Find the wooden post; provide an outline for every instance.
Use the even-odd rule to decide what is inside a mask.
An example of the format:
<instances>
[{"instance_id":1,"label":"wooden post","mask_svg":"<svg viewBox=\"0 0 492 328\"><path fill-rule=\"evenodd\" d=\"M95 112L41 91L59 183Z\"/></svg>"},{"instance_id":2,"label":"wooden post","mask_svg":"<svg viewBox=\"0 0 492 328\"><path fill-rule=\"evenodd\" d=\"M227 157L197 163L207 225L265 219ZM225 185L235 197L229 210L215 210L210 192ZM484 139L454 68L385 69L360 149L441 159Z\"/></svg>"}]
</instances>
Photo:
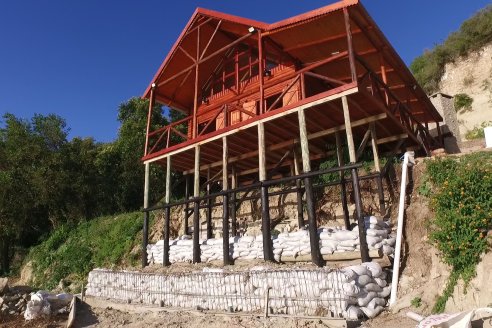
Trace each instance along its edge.
<instances>
[{"instance_id":1,"label":"wooden post","mask_svg":"<svg viewBox=\"0 0 492 328\"><path fill-rule=\"evenodd\" d=\"M199 70L200 48L200 27L198 27L197 32L197 50L195 66L195 83L194 88L195 86L194 98L193 117L192 126L193 124L192 131L192 137L193 139L197 137L198 127L197 119L198 105L198 99L199 77Z\"/></svg>"},{"instance_id":2,"label":"wooden post","mask_svg":"<svg viewBox=\"0 0 492 328\"><path fill-rule=\"evenodd\" d=\"M369 251L367 242L366 237L366 232L364 219L362 211L362 204L360 194L360 189L359 182L358 171L355 167L352 171L352 178L354 195L354 199L356 207L356 211L357 219L359 230L359 235L361 258L362 262L368 262L371 260L369 256Z\"/></svg>"},{"instance_id":3,"label":"wooden post","mask_svg":"<svg viewBox=\"0 0 492 328\"><path fill-rule=\"evenodd\" d=\"M207 239L213 238L212 233L212 199L208 198L207 201L206 223L207 235ZM210 174L210 169L211 168L207 169L207 179L206 192L207 196L211 195L210 194L210 183L209 181L211 177Z\"/></svg>"},{"instance_id":4,"label":"wooden post","mask_svg":"<svg viewBox=\"0 0 492 328\"><path fill-rule=\"evenodd\" d=\"M152 83L150 96L148 113L146 129L146 135L144 151L144 155L148 155L148 148L149 138L151 119L152 109L155 103L155 83Z\"/></svg>"},{"instance_id":5,"label":"wooden post","mask_svg":"<svg viewBox=\"0 0 492 328\"><path fill-rule=\"evenodd\" d=\"M201 261L200 254L201 256L200 250L200 246L199 242L200 236L200 224L199 201L195 200L194 205L193 235L193 263L200 263ZM195 198L199 197L200 187L200 173L199 169L200 165L200 146L198 143L195 147L195 156L194 179L194 196Z\"/></svg>"},{"instance_id":6,"label":"wooden post","mask_svg":"<svg viewBox=\"0 0 492 328\"><path fill-rule=\"evenodd\" d=\"M379 157L377 141L377 136L374 122L372 122L369 127L371 132L371 141L375 170L378 174L376 180L378 192L378 196L380 209L380 214L384 216L386 214L384 194L381 172Z\"/></svg>"},{"instance_id":7,"label":"wooden post","mask_svg":"<svg viewBox=\"0 0 492 328\"><path fill-rule=\"evenodd\" d=\"M319 239L316 219L314 195L313 191L311 178L304 178L304 184L306 196L306 203L308 218L311 253L312 262L318 266L323 266L324 262L321 255L319 245ZM298 109L298 114L300 139L303 167L303 172L307 173L311 171L310 159L307 134L306 122L304 109Z\"/></svg>"},{"instance_id":8,"label":"wooden post","mask_svg":"<svg viewBox=\"0 0 492 328\"><path fill-rule=\"evenodd\" d=\"M296 186L297 192L296 190L297 202L297 209L298 227L301 228L304 226L303 208L303 204L302 197L303 197L302 184L300 179L296 179ZM294 175L296 176L300 174L298 154L295 148L293 152L294 156Z\"/></svg>"},{"instance_id":9,"label":"wooden post","mask_svg":"<svg viewBox=\"0 0 492 328\"><path fill-rule=\"evenodd\" d=\"M258 30L258 53L259 59L258 57L259 79L260 98L259 103L259 111L260 115L264 113L265 108L263 107L265 106L264 101L264 74L265 68L264 64L263 43L261 30Z\"/></svg>"},{"instance_id":10,"label":"wooden post","mask_svg":"<svg viewBox=\"0 0 492 328\"><path fill-rule=\"evenodd\" d=\"M236 194L234 191L231 195L231 220L232 234L233 236L237 236L238 232L237 224L236 211L237 211L236 206ZM232 165L231 170L232 170L231 183L231 188L235 190L238 186L237 179L237 173L234 165Z\"/></svg>"},{"instance_id":11,"label":"wooden post","mask_svg":"<svg viewBox=\"0 0 492 328\"><path fill-rule=\"evenodd\" d=\"M350 227L350 216L348 208L346 186L345 171L343 170L339 172L340 177L341 195L341 199L342 207L344 215L344 221L347 231ZM340 133L336 131L335 135L336 141L337 156L338 166L340 167L344 165L343 152L341 141Z\"/></svg>"},{"instance_id":12,"label":"wooden post","mask_svg":"<svg viewBox=\"0 0 492 328\"><path fill-rule=\"evenodd\" d=\"M165 219L163 235L164 242L163 249L163 265L165 266L169 265L169 251L170 247L169 243L170 235L170 207L165 207ZM165 193L165 203L168 204L170 203L171 183L171 156L167 156L166 172Z\"/></svg>"},{"instance_id":13,"label":"wooden post","mask_svg":"<svg viewBox=\"0 0 492 328\"><path fill-rule=\"evenodd\" d=\"M271 226L269 208L269 204L268 187L261 184L261 200L262 228L263 245L264 261L274 261L273 252L273 245L271 237ZM265 136L264 127L263 122L258 122L258 134L259 168L259 180L262 182L267 179L266 168Z\"/></svg>"},{"instance_id":14,"label":"wooden post","mask_svg":"<svg viewBox=\"0 0 492 328\"><path fill-rule=\"evenodd\" d=\"M147 264L147 255L148 235L149 215L149 211L145 211L144 217L143 228L142 251L142 260L141 264L143 269ZM149 163L145 163L145 169L144 192L144 209L148 208L149 204L149 171L150 173Z\"/></svg>"},{"instance_id":15,"label":"wooden post","mask_svg":"<svg viewBox=\"0 0 492 328\"><path fill-rule=\"evenodd\" d=\"M230 265L229 244L229 195L225 194L223 197L223 218L222 222L223 236L223 261L224 265ZM222 175L222 186L223 191L228 191L228 149L227 136L222 137L223 149L223 154L222 158L223 164Z\"/></svg>"},{"instance_id":16,"label":"wooden post","mask_svg":"<svg viewBox=\"0 0 492 328\"><path fill-rule=\"evenodd\" d=\"M348 47L349 59L351 74L352 82L356 82L357 80L357 75L356 71L354 55L352 38L352 34L350 24L350 19L349 15L348 10L345 6L343 9L345 25L347 36L347 43Z\"/></svg>"},{"instance_id":17,"label":"wooden post","mask_svg":"<svg viewBox=\"0 0 492 328\"><path fill-rule=\"evenodd\" d=\"M188 221L190 207L189 209L189 204L187 201L185 204L185 209L184 224L183 222L184 228L184 234L187 235L188 235L188 226L189 222ZM190 175L185 175L185 199L188 200L189 200L190 194Z\"/></svg>"},{"instance_id":18,"label":"wooden post","mask_svg":"<svg viewBox=\"0 0 492 328\"><path fill-rule=\"evenodd\" d=\"M356 161L356 155L354 143L353 138L352 129L349 111L347 97L343 95L342 100L343 112L344 116L345 128L347 139L347 143L348 145L350 162L353 163L357 162Z\"/></svg>"}]
</instances>

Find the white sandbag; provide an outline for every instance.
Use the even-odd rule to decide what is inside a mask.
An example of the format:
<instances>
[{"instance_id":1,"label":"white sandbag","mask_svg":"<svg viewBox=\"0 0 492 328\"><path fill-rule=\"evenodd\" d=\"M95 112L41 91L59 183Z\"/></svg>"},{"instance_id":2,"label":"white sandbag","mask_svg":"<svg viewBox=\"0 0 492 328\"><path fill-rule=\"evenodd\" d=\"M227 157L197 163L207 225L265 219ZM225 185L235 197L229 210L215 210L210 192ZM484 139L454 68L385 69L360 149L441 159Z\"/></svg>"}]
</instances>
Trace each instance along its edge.
<instances>
[{"instance_id":1,"label":"white sandbag","mask_svg":"<svg viewBox=\"0 0 492 328\"><path fill-rule=\"evenodd\" d=\"M356 274L360 276L363 275L370 275L370 271L368 270L366 266L360 265L352 265L354 266L349 266L344 269L349 269L356 273Z\"/></svg>"},{"instance_id":2,"label":"white sandbag","mask_svg":"<svg viewBox=\"0 0 492 328\"><path fill-rule=\"evenodd\" d=\"M353 240L358 238L358 232L345 230L340 230L333 234L334 239L339 240L337 241L348 240Z\"/></svg>"},{"instance_id":3,"label":"white sandbag","mask_svg":"<svg viewBox=\"0 0 492 328\"><path fill-rule=\"evenodd\" d=\"M384 238L387 238L388 234L387 230L368 229L367 229L366 234L369 236L380 236Z\"/></svg>"},{"instance_id":4,"label":"white sandbag","mask_svg":"<svg viewBox=\"0 0 492 328\"><path fill-rule=\"evenodd\" d=\"M385 298L389 296L391 291L391 286L389 285L385 287L383 287L382 291L377 293L378 297L383 298Z\"/></svg>"},{"instance_id":5,"label":"white sandbag","mask_svg":"<svg viewBox=\"0 0 492 328\"><path fill-rule=\"evenodd\" d=\"M386 305L386 301L383 298L375 297L368 303L366 307L370 309L374 309L379 306L383 306Z\"/></svg>"},{"instance_id":6,"label":"white sandbag","mask_svg":"<svg viewBox=\"0 0 492 328\"><path fill-rule=\"evenodd\" d=\"M356 278L356 280L358 285L360 286L364 286L373 281L372 277L368 275L361 275Z\"/></svg>"},{"instance_id":7,"label":"white sandbag","mask_svg":"<svg viewBox=\"0 0 492 328\"><path fill-rule=\"evenodd\" d=\"M375 277L380 277L383 271L381 267L378 263L374 262L364 262L366 263L362 263L361 265L367 268L371 273L372 277L377 278Z\"/></svg>"},{"instance_id":8,"label":"white sandbag","mask_svg":"<svg viewBox=\"0 0 492 328\"><path fill-rule=\"evenodd\" d=\"M382 222L383 221L382 219L375 216L370 216L365 218L365 222L372 224L378 224Z\"/></svg>"},{"instance_id":9,"label":"white sandbag","mask_svg":"<svg viewBox=\"0 0 492 328\"><path fill-rule=\"evenodd\" d=\"M354 306L352 305L348 307L345 313L345 317L348 319L352 320L356 320L362 317L364 313L358 306Z\"/></svg>"},{"instance_id":10,"label":"white sandbag","mask_svg":"<svg viewBox=\"0 0 492 328\"><path fill-rule=\"evenodd\" d=\"M339 246L343 246L354 247L360 244L359 240L357 239L353 240L343 240L339 242Z\"/></svg>"},{"instance_id":11,"label":"white sandbag","mask_svg":"<svg viewBox=\"0 0 492 328\"><path fill-rule=\"evenodd\" d=\"M388 236L390 237L386 239L382 242L386 245L393 247L396 243L396 237L390 236Z\"/></svg>"},{"instance_id":12,"label":"white sandbag","mask_svg":"<svg viewBox=\"0 0 492 328\"><path fill-rule=\"evenodd\" d=\"M178 240L176 244L180 246L192 246L193 244L193 240L187 239L181 239L183 240Z\"/></svg>"},{"instance_id":13,"label":"white sandbag","mask_svg":"<svg viewBox=\"0 0 492 328\"><path fill-rule=\"evenodd\" d=\"M375 282L379 285L378 286L382 287L382 288L387 286L387 284L386 280L379 278L374 278Z\"/></svg>"},{"instance_id":14,"label":"white sandbag","mask_svg":"<svg viewBox=\"0 0 492 328\"><path fill-rule=\"evenodd\" d=\"M392 255L394 254L395 250L392 246L387 245L383 245L382 247L383 251L383 254L388 255Z\"/></svg>"},{"instance_id":15,"label":"white sandbag","mask_svg":"<svg viewBox=\"0 0 492 328\"><path fill-rule=\"evenodd\" d=\"M357 298L358 305L362 307L366 306L373 298L378 296L379 295L375 292L366 292L368 293L364 294Z\"/></svg>"},{"instance_id":16,"label":"white sandbag","mask_svg":"<svg viewBox=\"0 0 492 328\"><path fill-rule=\"evenodd\" d=\"M339 243L338 241L333 240L329 239L331 240L320 240L320 246L323 247L329 247L333 249L336 249Z\"/></svg>"},{"instance_id":17,"label":"white sandbag","mask_svg":"<svg viewBox=\"0 0 492 328\"><path fill-rule=\"evenodd\" d=\"M320 251L321 255L326 255L333 254L334 250L334 249L328 246L324 246L320 248Z\"/></svg>"},{"instance_id":18,"label":"white sandbag","mask_svg":"<svg viewBox=\"0 0 492 328\"><path fill-rule=\"evenodd\" d=\"M343 283L342 288L344 293L348 296L358 296L360 293L360 289L357 285L350 283Z\"/></svg>"},{"instance_id":19,"label":"white sandbag","mask_svg":"<svg viewBox=\"0 0 492 328\"><path fill-rule=\"evenodd\" d=\"M361 307L361 309L368 318L373 318L375 317L383 311L383 307L382 306L378 306L374 309L370 309L365 307Z\"/></svg>"},{"instance_id":20,"label":"white sandbag","mask_svg":"<svg viewBox=\"0 0 492 328\"><path fill-rule=\"evenodd\" d=\"M369 292L381 292L382 290L382 288L377 284L372 282L367 284L364 287L365 290Z\"/></svg>"}]
</instances>

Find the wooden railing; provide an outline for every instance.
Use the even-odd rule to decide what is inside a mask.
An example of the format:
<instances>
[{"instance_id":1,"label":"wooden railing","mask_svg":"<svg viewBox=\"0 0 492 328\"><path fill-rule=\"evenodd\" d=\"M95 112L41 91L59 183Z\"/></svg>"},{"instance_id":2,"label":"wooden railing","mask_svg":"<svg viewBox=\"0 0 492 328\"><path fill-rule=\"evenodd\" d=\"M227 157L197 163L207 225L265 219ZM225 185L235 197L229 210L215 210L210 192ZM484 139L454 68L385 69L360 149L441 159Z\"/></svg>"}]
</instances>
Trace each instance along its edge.
<instances>
[{"instance_id":1,"label":"wooden railing","mask_svg":"<svg viewBox=\"0 0 492 328\"><path fill-rule=\"evenodd\" d=\"M377 74L373 72L365 61L357 55L356 57L357 61L366 69L366 72L359 80L360 89L367 90L380 101L389 113L396 117L411 136L417 140L422 146L428 155L430 155L431 150L435 148L441 147L440 142L431 135L429 131L411 112L407 105L397 97L387 84L383 82Z\"/></svg>"}]
</instances>

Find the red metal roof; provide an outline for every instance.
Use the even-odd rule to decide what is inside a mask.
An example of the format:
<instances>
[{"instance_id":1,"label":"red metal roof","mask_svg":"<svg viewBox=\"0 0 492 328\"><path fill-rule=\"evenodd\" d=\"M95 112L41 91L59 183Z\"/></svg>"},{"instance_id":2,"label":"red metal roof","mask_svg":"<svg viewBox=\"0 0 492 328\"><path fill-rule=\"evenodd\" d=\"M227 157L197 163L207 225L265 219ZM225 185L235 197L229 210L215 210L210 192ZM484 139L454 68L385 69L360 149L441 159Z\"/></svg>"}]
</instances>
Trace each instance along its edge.
<instances>
[{"instance_id":1,"label":"red metal roof","mask_svg":"<svg viewBox=\"0 0 492 328\"><path fill-rule=\"evenodd\" d=\"M431 104L425 93L416 82L414 77L381 31L358 0L343 0L318 9L270 24L201 8L197 8L146 89L142 97L149 98L152 83L157 83L156 98L159 102L189 114L193 107L195 74L183 73L194 64L194 58L198 57L196 27L201 24L199 50L203 50L213 35L215 35L205 55L211 54L237 39L248 34L248 28L253 27L272 40L291 56L297 59L303 64L319 61L332 55L346 50L345 27L343 21L343 9L347 8L351 18L354 49L363 58L375 73L381 69L381 58L387 63L388 87L393 88L400 99L412 101L412 113L421 116L422 121L441 120L440 116ZM217 56L201 64L198 84L204 83L219 63L221 59ZM324 67L325 72L318 72L322 74L328 72L338 79L345 79L348 69L339 65ZM257 33L242 41L252 48L257 46ZM220 33L214 34L216 28ZM172 80L176 75L180 76ZM221 25L217 26L221 20Z\"/></svg>"}]
</instances>

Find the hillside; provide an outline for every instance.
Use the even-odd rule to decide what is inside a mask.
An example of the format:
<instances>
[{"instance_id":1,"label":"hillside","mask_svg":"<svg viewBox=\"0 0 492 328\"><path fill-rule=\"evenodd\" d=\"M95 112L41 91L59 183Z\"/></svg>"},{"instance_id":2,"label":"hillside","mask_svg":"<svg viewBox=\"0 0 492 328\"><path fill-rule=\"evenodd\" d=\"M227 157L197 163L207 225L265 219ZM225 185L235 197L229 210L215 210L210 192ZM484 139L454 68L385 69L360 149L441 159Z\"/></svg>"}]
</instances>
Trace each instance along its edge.
<instances>
[{"instance_id":1,"label":"hillside","mask_svg":"<svg viewBox=\"0 0 492 328\"><path fill-rule=\"evenodd\" d=\"M451 33L443 43L436 45L433 49L425 51L423 55L415 58L410 67L417 80L428 94L439 92L455 97L455 107L458 113L458 118L462 140L483 138L482 127L492 125L492 5L489 5L464 22L458 31Z\"/></svg>"},{"instance_id":2,"label":"hillside","mask_svg":"<svg viewBox=\"0 0 492 328\"><path fill-rule=\"evenodd\" d=\"M138 265L140 260L140 245L143 213L137 212L101 217L73 226L63 226L53 231L47 240L31 249L25 261L18 284L26 284L49 290L57 288L67 291L79 292L81 284L85 281L89 271L97 267L107 267L112 268L123 267L127 268Z\"/></svg>"},{"instance_id":3,"label":"hillside","mask_svg":"<svg viewBox=\"0 0 492 328\"><path fill-rule=\"evenodd\" d=\"M445 65L444 73L439 84L439 91L453 96L460 95L467 95L472 99L472 103L468 107L458 111L458 120L460 124L460 131L462 138L474 138L469 132L484 124L490 125L492 121L492 43L489 44L478 50L472 52L467 55Z\"/></svg>"}]
</instances>

